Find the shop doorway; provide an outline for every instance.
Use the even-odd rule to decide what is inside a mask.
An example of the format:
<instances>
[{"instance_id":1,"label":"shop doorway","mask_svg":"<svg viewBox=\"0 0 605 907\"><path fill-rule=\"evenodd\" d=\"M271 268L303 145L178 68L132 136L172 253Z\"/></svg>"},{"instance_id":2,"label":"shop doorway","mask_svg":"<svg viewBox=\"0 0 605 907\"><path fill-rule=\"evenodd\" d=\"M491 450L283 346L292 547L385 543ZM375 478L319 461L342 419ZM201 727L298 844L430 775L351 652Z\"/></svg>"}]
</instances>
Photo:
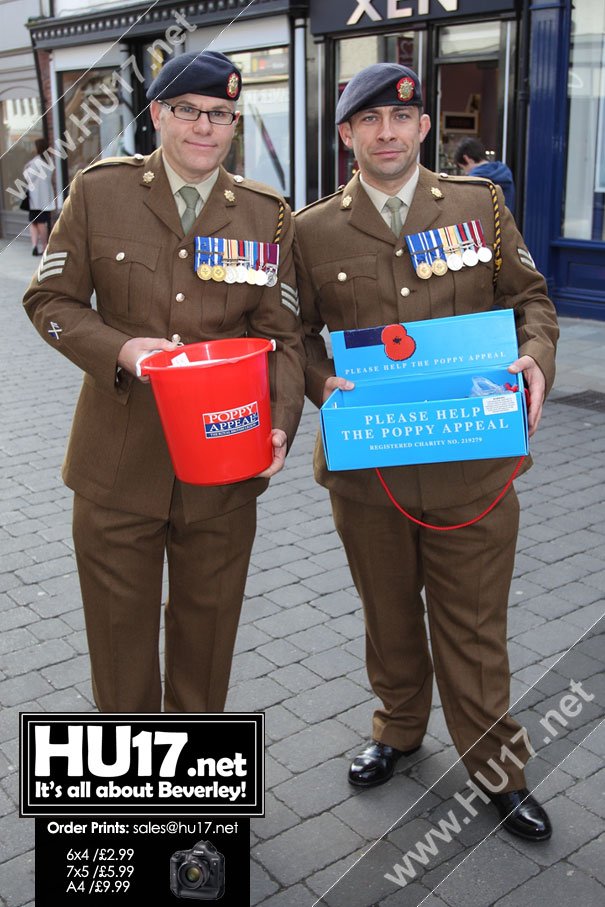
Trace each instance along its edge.
<instances>
[{"instance_id":1,"label":"shop doorway","mask_svg":"<svg viewBox=\"0 0 605 907\"><path fill-rule=\"evenodd\" d=\"M485 146L488 159L496 159L499 155L499 111L498 94L499 72L497 61L448 64L440 66L438 72L438 96L439 104L438 121L439 134L437 172L457 173L454 159L455 148L464 137L480 138Z\"/></svg>"},{"instance_id":2,"label":"shop doorway","mask_svg":"<svg viewBox=\"0 0 605 907\"><path fill-rule=\"evenodd\" d=\"M434 167L439 172L460 173L454 162L454 153L459 142L466 137L480 138L486 149L487 160L506 160L512 150L508 144L509 112L511 105L512 22L486 22L474 25L446 27L439 30L438 51L436 62L436 100L434 128L436 134Z\"/></svg>"}]
</instances>

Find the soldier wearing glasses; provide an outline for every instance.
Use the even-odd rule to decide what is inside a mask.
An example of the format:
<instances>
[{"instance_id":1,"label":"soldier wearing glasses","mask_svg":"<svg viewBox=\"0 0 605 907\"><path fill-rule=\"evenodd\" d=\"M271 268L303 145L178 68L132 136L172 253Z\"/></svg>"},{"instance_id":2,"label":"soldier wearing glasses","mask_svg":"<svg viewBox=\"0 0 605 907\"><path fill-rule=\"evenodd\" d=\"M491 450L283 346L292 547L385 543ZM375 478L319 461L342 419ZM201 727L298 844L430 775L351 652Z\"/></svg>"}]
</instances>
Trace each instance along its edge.
<instances>
[{"instance_id":1,"label":"soldier wearing glasses","mask_svg":"<svg viewBox=\"0 0 605 907\"><path fill-rule=\"evenodd\" d=\"M162 681L158 655L164 555L168 562L169 595L165 613L164 703L165 711L221 711L225 704L233 650L256 523L256 498L282 466L300 419L304 393L303 356L293 259L291 211L274 189L227 173L221 165L230 149L239 115L235 108L241 89L241 74L224 54L183 54L166 64L147 92L152 120L161 137L161 147L148 157L106 159L77 174L47 250L24 298L25 309L43 338L85 372L63 471L64 482L75 491L73 532L91 659L94 697L100 711L158 712L162 704ZM136 362L150 350L173 350L178 343L248 335L275 339L277 347L270 360L274 460L259 477L225 486L193 486L176 481L149 384L136 377ZM262 280L229 279L221 262L202 278L195 268L194 243L197 236L208 237L217 249L235 248L248 277L256 269ZM278 245L280 258L263 271L249 256Z\"/></svg>"}]
</instances>

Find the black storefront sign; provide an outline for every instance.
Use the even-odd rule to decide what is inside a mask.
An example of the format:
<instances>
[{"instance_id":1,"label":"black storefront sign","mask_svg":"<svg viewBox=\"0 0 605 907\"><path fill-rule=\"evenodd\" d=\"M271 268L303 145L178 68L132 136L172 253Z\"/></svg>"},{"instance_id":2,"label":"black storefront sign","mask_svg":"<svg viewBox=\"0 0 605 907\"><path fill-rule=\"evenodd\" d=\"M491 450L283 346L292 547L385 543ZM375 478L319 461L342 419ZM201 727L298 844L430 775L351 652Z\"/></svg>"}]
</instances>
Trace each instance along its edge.
<instances>
[{"instance_id":1,"label":"black storefront sign","mask_svg":"<svg viewBox=\"0 0 605 907\"><path fill-rule=\"evenodd\" d=\"M310 21L312 33L317 36L338 33L350 33L388 26L404 27L409 24L429 19L433 20L475 15L485 18L494 15L515 10L515 0L339 0L339 2L326 2L326 0L310 0Z\"/></svg>"}]
</instances>

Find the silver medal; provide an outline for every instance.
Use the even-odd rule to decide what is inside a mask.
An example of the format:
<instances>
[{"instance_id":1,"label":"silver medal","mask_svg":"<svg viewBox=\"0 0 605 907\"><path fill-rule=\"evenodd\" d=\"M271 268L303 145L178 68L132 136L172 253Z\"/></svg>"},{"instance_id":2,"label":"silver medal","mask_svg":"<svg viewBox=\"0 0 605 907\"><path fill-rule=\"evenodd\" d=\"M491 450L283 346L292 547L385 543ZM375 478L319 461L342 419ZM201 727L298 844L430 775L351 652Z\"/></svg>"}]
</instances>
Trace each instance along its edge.
<instances>
[{"instance_id":1,"label":"silver medal","mask_svg":"<svg viewBox=\"0 0 605 907\"><path fill-rule=\"evenodd\" d=\"M478 256L474 249L469 247L464 250L462 254L462 260L464 264L469 267L473 267L477 265L479 261Z\"/></svg>"},{"instance_id":2,"label":"silver medal","mask_svg":"<svg viewBox=\"0 0 605 907\"><path fill-rule=\"evenodd\" d=\"M458 271L462 269L463 265L463 261L461 256L457 253L452 253L447 256L446 260L447 266L451 271Z\"/></svg>"}]
</instances>

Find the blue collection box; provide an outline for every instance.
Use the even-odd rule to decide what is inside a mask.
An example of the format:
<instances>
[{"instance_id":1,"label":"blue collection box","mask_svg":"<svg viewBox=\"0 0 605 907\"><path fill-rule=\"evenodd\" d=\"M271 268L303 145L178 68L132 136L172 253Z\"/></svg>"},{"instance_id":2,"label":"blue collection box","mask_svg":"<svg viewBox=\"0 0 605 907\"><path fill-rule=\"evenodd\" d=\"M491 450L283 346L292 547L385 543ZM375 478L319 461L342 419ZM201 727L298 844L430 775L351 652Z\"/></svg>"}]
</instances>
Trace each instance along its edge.
<instances>
[{"instance_id":1,"label":"blue collection box","mask_svg":"<svg viewBox=\"0 0 605 907\"><path fill-rule=\"evenodd\" d=\"M501 310L482 313L331 333L331 338L336 374L356 382L353 391L335 390L320 410L323 443L329 470L337 470L517 456L528 453L527 411L522 376L509 373L506 368L519 357L513 311Z\"/></svg>"}]
</instances>

